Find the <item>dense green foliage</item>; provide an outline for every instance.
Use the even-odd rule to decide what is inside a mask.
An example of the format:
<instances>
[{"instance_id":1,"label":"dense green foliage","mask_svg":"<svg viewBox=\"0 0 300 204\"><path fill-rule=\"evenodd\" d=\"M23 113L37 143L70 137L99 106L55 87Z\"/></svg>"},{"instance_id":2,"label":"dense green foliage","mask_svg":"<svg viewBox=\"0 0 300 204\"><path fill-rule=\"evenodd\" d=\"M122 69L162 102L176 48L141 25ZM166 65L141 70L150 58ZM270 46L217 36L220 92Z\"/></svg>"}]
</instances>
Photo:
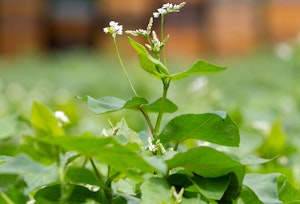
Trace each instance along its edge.
<instances>
[{"instance_id":1,"label":"dense green foliage","mask_svg":"<svg viewBox=\"0 0 300 204\"><path fill-rule=\"evenodd\" d=\"M202 75L216 73L226 69L198 59L189 69L181 69L175 75L154 51L151 55L144 46L130 38L130 43L137 52L142 70L148 72L145 77L135 69L130 72L138 75L133 84L147 80L150 84L141 84L135 93L143 93L143 96L137 95L130 97L132 92L122 90L127 84L115 84L121 80L113 69L110 74L97 75L97 59L94 64L89 60L82 70L77 72L76 67L80 65L75 61L69 62L64 58L56 62L67 63L66 68L53 77L47 73L41 74L46 70L50 73L55 73L58 68L54 66L50 69L38 67L33 73L51 80L63 81L62 85L54 85L32 80L32 74L26 77L27 69L24 74L16 75L18 70L11 75L9 70L5 70L7 78L3 78L5 99L0 99L3 106L7 106L7 112L2 112L4 116L0 121L0 203L24 203L33 199L38 203L175 203L299 203L300 193L294 186L300 181L296 179L297 165L297 137L289 136L297 133L298 129L293 125L297 121L277 119L273 116L284 116L290 114L291 108L296 115L298 109L290 107L281 110L276 102L286 99L286 95L278 96L297 83L294 68L286 85L280 67L268 68L270 72L279 73L278 81L275 74L266 76L275 78L267 78L260 71L255 84L247 72L251 63L243 63L244 68L227 70L218 77ZM55 111L38 102L34 102L29 113L27 105L22 106L22 102L31 101L33 96L57 110L62 110L70 117L70 123L57 116ZM270 92L267 82L283 84L271 99L274 103L260 98ZM97 114L104 114L101 118L85 119L93 116L86 112L85 103L91 111ZM186 78L191 79L192 75L201 75L196 81L176 82ZM174 94L167 95L170 84L174 82ZM164 88L161 98L156 96L162 93L156 90L161 83ZM232 117L228 113L218 110L229 107ZM106 92L107 96L94 98L88 95L102 95ZM102 65L105 69L114 67L114 64ZM7 85L10 76L17 80ZM290 96L294 96L300 90L294 89ZM90 73L86 82L81 76ZM288 103L298 104L297 97ZM253 118L257 120L267 120L253 123ZM255 67L251 67L251 73L255 73ZM197 113L208 109L209 113ZM90 91L90 87L82 88L86 85L94 88ZM45 65L43 59L39 65ZM30 65L25 63L20 62L23 66ZM64 90L55 90L64 86ZM220 92L225 94L218 98ZM15 114L16 106L19 111ZM163 52L163 45L159 50ZM274 121L268 122L271 117Z\"/></svg>"}]
</instances>

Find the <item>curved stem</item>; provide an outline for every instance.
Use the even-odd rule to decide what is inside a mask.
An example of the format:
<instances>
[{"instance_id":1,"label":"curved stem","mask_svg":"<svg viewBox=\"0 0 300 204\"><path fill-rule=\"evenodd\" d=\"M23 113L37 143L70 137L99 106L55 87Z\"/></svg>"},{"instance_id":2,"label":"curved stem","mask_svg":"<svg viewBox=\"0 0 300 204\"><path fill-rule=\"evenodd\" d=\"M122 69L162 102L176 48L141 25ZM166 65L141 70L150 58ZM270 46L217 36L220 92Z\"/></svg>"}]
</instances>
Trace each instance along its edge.
<instances>
[{"instance_id":1,"label":"curved stem","mask_svg":"<svg viewBox=\"0 0 300 204\"><path fill-rule=\"evenodd\" d=\"M122 60L120 54L116 41L116 39L117 38L113 37L114 44L118 59L121 65L122 70L125 75L126 78L135 96L137 96L137 93L132 84L130 80L124 65Z\"/></svg>"},{"instance_id":2,"label":"curved stem","mask_svg":"<svg viewBox=\"0 0 300 204\"><path fill-rule=\"evenodd\" d=\"M155 131L150 119L147 113L143 108L144 107L140 106L139 109L143 115L146 120L147 123L149 127L152 134L153 136Z\"/></svg>"}]
</instances>

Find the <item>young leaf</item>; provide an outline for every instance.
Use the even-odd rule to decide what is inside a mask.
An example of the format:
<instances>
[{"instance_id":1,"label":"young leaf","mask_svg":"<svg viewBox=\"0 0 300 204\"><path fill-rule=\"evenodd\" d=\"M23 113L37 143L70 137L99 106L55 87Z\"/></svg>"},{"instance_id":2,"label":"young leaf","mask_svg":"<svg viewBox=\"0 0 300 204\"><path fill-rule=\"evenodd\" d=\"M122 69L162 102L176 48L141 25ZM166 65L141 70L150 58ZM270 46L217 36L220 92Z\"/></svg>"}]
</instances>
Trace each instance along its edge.
<instances>
[{"instance_id":1,"label":"young leaf","mask_svg":"<svg viewBox=\"0 0 300 204\"><path fill-rule=\"evenodd\" d=\"M68 151L75 151L87 157L92 157L97 159L100 161L109 165L114 169L122 172L134 178L139 178L140 173L149 172L153 172L155 169L146 162L142 157L132 150L121 145L112 137L98 138L94 137L80 136L64 136L60 137L40 139L41 142L45 142L49 144L57 145Z\"/></svg>"},{"instance_id":2,"label":"young leaf","mask_svg":"<svg viewBox=\"0 0 300 204\"><path fill-rule=\"evenodd\" d=\"M64 135L64 130L58 125L59 123L58 119L55 117L53 112L45 106L39 103L35 102L34 103L32 108L31 117L31 121L32 125L37 132L38 135L46 135L57 136Z\"/></svg>"},{"instance_id":3,"label":"young leaf","mask_svg":"<svg viewBox=\"0 0 300 204\"><path fill-rule=\"evenodd\" d=\"M86 102L88 106L88 107L92 112L96 114L100 114L117 111L123 109L138 109L141 105L146 104L149 102L145 99L141 97L133 97L128 101L123 100L115 97L106 96L98 99L96 99L90 96L87 96L80 99Z\"/></svg>"},{"instance_id":4,"label":"young leaf","mask_svg":"<svg viewBox=\"0 0 300 204\"><path fill-rule=\"evenodd\" d=\"M160 98L154 102L150 104L145 105L143 106L147 112L159 112L161 108L161 104L162 98ZM172 113L177 111L178 109L178 108L173 102L168 99L166 99L165 104L164 112L167 113Z\"/></svg>"},{"instance_id":5,"label":"young leaf","mask_svg":"<svg viewBox=\"0 0 300 204\"><path fill-rule=\"evenodd\" d=\"M158 60L152 57L148 52L145 47L137 42L131 38L129 38L129 41L132 46L135 50L137 52L141 67L146 71L152 75L158 78L162 78L167 76L169 73L168 69Z\"/></svg>"},{"instance_id":6,"label":"young leaf","mask_svg":"<svg viewBox=\"0 0 300 204\"><path fill-rule=\"evenodd\" d=\"M203 147L194 148L189 150L185 152L176 154L172 159L166 161L167 166L170 170L176 168L182 168L189 172L193 172L201 176L210 178L214 178L226 175L233 172L236 176L241 187L244 174L245 167L237 161L228 156L227 155L212 148L203 146Z\"/></svg>"},{"instance_id":7,"label":"young leaf","mask_svg":"<svg viewBox=\"0 0 300 204\"><path fill-rule=\"evenodd\" d=\"M194 63L192 67L186 71L179 73L174 74L169 77L173 80L180 80L185 78L191 75L196 74L211 74L220 72L225 70L227 68L214 65L203 60L199 60L195 63Z\"/></svg>"},{"instance_id":8,"label":"young leaf","mask_svg":"<svg viewBox=\"0 0 300 204\"><path fill-rule=\"evenodd\" d=\"M167 144L165 143L172 142L179 143L187 139L195 139L202 140L225 146L238 146L240 141L238 128L236 125L226 113L225 118L219 114L213 113L207 113L205 114L191 114L181 115L176 117L169 122L164 128L158 138L162 144Z\"/></svg>"}]
</instances>

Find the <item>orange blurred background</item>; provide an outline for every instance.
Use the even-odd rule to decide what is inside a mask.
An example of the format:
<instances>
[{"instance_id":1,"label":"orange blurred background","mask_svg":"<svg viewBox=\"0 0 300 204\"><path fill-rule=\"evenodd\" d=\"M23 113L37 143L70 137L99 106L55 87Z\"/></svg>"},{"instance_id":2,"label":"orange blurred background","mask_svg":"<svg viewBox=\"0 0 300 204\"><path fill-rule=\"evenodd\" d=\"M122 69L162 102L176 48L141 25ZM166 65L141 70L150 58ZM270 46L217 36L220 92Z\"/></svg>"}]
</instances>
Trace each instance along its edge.
<instances>
[{"instance_id":1,"label":"orange blurred background","mask_svg":"<svg viewBox=\"0 0 300 204\"><path fill-rule=\"evenodd\" d=\"M111 43L102 31L102 28L107 26L110 20L118 21L123 25L125 30L129 29L146 28L149 18L156 9L161 7L163 3L180 3L181 1L128 0L124 1L118 0L0 0L0 55L14 55L28 51L45 52L56 50L80 48L95 48L103 52L111 49ZM167 15L165 33L171 36L168 45L169 52L176 54L178 49L184 50L185 55L211 54L223 56L245 54L263 45L286 41L297 36L300 29L300 0L189 0L181 13ZM120 37L120 45L128 39Z\"/></svg>"}]
</instances>

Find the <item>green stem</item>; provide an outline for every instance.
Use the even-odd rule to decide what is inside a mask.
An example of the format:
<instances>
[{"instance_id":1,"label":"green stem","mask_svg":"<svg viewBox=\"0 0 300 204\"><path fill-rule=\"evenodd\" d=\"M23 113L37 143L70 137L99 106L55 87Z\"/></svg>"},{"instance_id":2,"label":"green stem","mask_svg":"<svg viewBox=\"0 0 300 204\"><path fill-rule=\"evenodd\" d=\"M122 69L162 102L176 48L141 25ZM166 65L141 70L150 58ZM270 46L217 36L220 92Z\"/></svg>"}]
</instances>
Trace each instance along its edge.
<instances>
[{"instance_id":1,"label":"green stem","mask_svg":"<svg viewBox=\"0 0 300 204\"><path fill-rule=\"evenodd\" d=\"M103 202L104 203L112 204L112 192L111 187L107 186L103 178L97 168L92 158L90 158L89 161L90 161L96 176L98 180L99 181L102 188L103 198L104 199Z\"/></svg>"},{"instance_id":2,"label":"green stem","mask_svg":"<svg viewBox=\"0 0 300 204\"><path fill-rule=\"evenodd\" d=\"M149 127L152 134L153 136L155 131L150 119L147 113L143 108L144 107L140 106L139 109L143 115L146 120L147 123Z\"/></svg>"},{"instance_id":3,"label":"green stem","mask_svg":"<svg viewBox=\"0 0 300 204\"><path fill-rule=\"evenodd\" d=\"M130 80L124 65L122 61L118 47L116 42L116 38L114 36L113 38L114 44L118 59L121 65L122 70L125 75L126 78L135 96L137 96L137 93L132 84Z\"/></svg>"},{"instance_id":4,"label":"green stem","mask_svg":"<svg viewBox=\"0 0 300 204\"><path fill-rule=\"evenodd\" d=\"M4 192L0 191L0 198L1 196L3 200L8 204L14 204L14 203Z\"/></svg>"},{"instance_id":5,"label":"green stem","mask_svg":"<svg viewBox=\"0 0 300 204\"><path fill-rule=\"evenodd\" d=\"M64 180L64 170L61 164L60 153L60 149L57 145L56 147L56 153L57 167L59 179L60 187L60 192L61 194L59 203L62 204L64 204L68 198L68 193L66 192L66 188Z\"/></svg>"},{"instance_id":6,"label":"green stem","mask_svg":"<svg viewBox=\"0 0 300 204\"><path fill-rule=\"evenodd\" d=\"M162 15L161 18L161 41L165 40L164 39L164 15ZM162 51L163 55L164 65L167 66L166 61L166 54L165 49L166 48L162 47Z\"/></svg>"},{"instance_id":7,"label":"green stem","mask_svg":"<svg viewBox=\"0 0 300 204\"><path fill-rule=\"evenodd\" d=\"M160 127L164 111L165 107L165 103L167 98L167 94L170 82L169 80L163 79L162 82L163 80L163 85L164 85L162 98L160 106L160 110L158 114L158 116L156 122L154 134L154 137L158 135L160 130Z\"/></svg>"}]
</instances>

